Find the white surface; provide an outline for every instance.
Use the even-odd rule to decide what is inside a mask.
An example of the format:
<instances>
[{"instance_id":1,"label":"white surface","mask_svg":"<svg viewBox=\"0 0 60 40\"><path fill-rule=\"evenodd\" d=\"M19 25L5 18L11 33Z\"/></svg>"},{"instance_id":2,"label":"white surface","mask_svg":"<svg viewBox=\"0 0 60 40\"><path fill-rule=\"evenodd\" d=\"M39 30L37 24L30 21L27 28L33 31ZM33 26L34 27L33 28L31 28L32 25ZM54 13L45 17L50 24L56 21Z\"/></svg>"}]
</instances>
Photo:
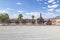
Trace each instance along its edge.
<instances>
[{"instance_id":1,"label":"white surface","mask_svg":"<svg viewBox=\"0 0 60 40\"><path fill-rule=\"evenodd\" d=\"M60 40L60 26L0 26L0 40Z\"/></svg>"}]
</instances>

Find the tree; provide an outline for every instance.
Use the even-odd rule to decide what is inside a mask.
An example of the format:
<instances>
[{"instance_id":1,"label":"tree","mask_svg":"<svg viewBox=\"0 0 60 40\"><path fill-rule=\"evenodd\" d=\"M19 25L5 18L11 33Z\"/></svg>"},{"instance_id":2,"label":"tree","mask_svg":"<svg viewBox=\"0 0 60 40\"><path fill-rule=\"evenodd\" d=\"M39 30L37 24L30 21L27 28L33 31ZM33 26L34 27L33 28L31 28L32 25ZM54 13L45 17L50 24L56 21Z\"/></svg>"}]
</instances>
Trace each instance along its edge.
<instances>
[{"instance_id":1,"label":"tree","mask_svg":"<svg viewBox=\"0 0 60 40\"><path fill-rule=\"evenodd\" d=\"M18 19L21 23L22 21L22 19L23 15L21 14L18 15Z\"/></svg>"},{"instance_id":2,"label":"tree","mask_svg":"<svg viewBox=\"0 0 60 40\"><path fill-rule=\"evenodd\" d=\"M1 13L0 16L0 21L3 22L7 22L9 19L9 15L6 13Z\"/></svg>"},{"instance_id":3,"label":"tree","mask_svg":"<svg viewBox=\"0 0 60 40\"><path fill-rule=\"evenodd\" d=\"M34 19L34 17L36 16L32 15L32 19Z\"/></svg>"},{"instance_id":4,"label":"tree","mask_svg":"<svg viewBox=\"0 0 60 40\"><path fill-rule=\"evenodd\" d=\"M2 19L2 14L0 14L0 22L2 22L3 18Z\"/></svg>"},{"instance_id":5,"label":"tree","mask_svg":"<svg viewBox=\"0 0 60 40\"><path fill-rule=\"evenodd\" d=\"M36 16L32 15L32 24L36 23L35 22L34 17Z\"/></svg>"}]
</instances>

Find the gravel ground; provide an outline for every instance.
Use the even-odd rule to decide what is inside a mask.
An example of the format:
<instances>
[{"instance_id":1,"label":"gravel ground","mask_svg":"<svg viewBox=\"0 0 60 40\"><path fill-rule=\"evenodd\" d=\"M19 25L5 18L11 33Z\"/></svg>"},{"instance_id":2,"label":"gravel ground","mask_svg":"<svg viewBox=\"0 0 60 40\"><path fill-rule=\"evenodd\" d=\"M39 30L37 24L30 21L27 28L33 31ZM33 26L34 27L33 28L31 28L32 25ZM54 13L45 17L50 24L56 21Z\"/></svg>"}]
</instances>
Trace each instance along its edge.
<instances>
[{"instance_id":1,"label":"gravel ground","mask_svg":"<svg viewBox=\"0 0 60 40\"><path fill-rule=\"evenodd\" d=\"M0 40L60 40L60 26L0 26Z\"/></svg>"}]
</instances>

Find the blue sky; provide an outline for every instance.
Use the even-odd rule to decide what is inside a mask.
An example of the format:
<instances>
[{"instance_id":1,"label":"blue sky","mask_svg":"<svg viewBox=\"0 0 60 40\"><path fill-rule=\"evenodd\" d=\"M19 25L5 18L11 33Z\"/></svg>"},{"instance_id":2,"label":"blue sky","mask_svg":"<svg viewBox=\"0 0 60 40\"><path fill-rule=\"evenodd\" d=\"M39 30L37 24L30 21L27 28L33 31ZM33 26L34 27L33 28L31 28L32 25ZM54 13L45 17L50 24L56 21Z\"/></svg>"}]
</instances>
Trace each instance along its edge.
<instances>
[{"instance_id":1,"label":"blue sky","mask_svg":"<svg viewBox=\"0 0 60 40\"><path fill-rule=\"evenodd\" d=\"M9 14L10 18L17 18L20 13L22 13L24 17L22 18L31 18L32 15L35 15L35 18L39 18L40 15L38 14L42 13L43 18L50 18L55 17L59 15L60 15L60 0L0 0L0 13L4 13L5 12Z\"/></svg>"}]
</instances>

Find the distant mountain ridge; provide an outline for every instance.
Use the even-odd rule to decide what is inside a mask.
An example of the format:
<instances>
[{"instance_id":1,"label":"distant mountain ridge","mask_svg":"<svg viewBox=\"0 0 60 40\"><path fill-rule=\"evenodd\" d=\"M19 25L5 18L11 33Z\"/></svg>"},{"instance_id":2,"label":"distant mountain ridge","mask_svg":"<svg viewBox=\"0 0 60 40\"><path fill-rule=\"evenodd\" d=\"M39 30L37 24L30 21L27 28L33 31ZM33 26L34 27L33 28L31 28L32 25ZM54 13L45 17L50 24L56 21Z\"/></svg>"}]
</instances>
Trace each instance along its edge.
<instances>
[{"instance_id":1,"label":"distant mountain ridge","mask_svg":"<svg viewBox=\"0 0 60 40\"><path fill-rule=\"evenodd\" d=\"M60 15L58 16L56 16L55 19L60 19Z\"/></svg>"}]
</instances>

